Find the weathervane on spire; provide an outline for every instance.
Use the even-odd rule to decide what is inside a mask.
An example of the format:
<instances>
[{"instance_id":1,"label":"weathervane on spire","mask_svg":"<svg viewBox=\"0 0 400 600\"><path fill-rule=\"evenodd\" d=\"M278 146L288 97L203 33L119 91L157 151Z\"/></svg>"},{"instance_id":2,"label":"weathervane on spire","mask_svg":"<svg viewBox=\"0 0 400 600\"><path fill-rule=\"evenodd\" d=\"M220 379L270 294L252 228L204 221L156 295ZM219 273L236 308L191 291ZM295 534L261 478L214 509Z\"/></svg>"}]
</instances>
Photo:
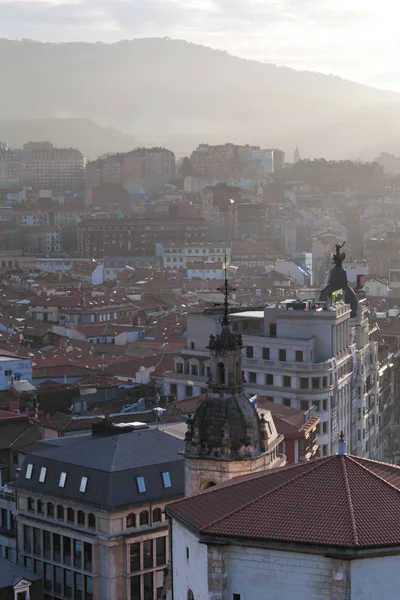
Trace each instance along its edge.
<instances>
[{"instance_id":1,"label":"weathervane on spire","mask_svg":"<svg viewBox=\"0 0 400 600\"><path fill-rule=\"evenodd\" d=\"M227 276L227 256L225 251L224 275L224 285L216 289L224 294L224 312L221 321L222 326L224 327L228 326L229 322L229 295L236 290L229 284Z\"/></svg>"}]
</instances>

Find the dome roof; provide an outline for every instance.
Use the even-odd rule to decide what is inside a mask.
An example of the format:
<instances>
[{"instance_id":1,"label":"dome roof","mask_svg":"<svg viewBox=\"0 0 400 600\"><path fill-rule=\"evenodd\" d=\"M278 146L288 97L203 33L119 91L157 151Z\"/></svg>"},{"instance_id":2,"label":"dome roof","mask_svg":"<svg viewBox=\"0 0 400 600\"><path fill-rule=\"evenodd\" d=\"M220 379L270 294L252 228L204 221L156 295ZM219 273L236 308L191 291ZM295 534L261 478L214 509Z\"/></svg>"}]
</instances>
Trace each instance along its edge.
<instances>
[{"instance_id":1,"label":"dome roof","mask_svg":"<svg viewBox=\"0 0 400 600\"><path fill-rule=\"evenodd\" d=\"M264 423L260 419L255 408L243 393L221 396L210 393L197 411L193 419L189 421L186 439L186 453L198 456L229 458L248 458L262 453L262 444Z\"/></svg>"}]
</instances>

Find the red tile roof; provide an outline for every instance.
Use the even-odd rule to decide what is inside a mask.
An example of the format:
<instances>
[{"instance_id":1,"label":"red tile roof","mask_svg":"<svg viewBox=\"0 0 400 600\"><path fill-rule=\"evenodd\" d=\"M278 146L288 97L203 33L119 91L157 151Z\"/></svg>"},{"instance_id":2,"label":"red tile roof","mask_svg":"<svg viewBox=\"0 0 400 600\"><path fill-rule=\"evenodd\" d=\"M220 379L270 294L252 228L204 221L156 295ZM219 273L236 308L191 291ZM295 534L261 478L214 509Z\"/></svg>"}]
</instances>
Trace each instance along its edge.
<instances>
[{"instance_id":1,"label":"red tile roof","mask_svg":"<svg viewBox=\"0 0 400 600\"><path fill-rule=\"evenodd\" d=\"M294 465L237 478L192 497L175 502L168 507L169 514L183 521L205 535L339 547L356 549L400 545L400 467L356 457L336 455L310 462Z\"/></svg>"}]
</instances>

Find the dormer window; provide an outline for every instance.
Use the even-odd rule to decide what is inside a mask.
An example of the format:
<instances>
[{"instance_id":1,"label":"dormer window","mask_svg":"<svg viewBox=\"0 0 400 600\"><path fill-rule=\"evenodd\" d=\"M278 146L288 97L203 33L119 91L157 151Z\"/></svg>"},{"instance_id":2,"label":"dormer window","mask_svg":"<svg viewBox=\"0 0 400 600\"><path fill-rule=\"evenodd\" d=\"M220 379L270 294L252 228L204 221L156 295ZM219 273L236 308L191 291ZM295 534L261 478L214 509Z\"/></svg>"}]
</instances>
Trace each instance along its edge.
<instances>
[{"instance_id":1,"label":"dormer window","mask_svg":"<svg viewBox=\"0 0 400 600\"><path fill-rule=\"evenodd\" d=\"M33 470L33 464L28 464L26 469L25 478L27 479L31 479Z\"/></svg>"},{"instance_id":2,"label":"dormer window","mask_svg":"<svg viewBox=\"0 0 400 600\"><path fill-rule=\"evenodd\" d=\"M170 475L169 472L164 472L162 473L163 483L165 488L170 488L172 484L171 483Z\"/></svg>"},{"instance_id":3,"label":"dormer window","mask_svg":"<svg viewBox=\"0 0 400 600\"><path fill-rule=\"evenodd\" d=\"M59 487L64 488L65 486L67 475L67 473L66 472L62 472L60 475L59 483Z\"/></svg>"},{"instance_id":4,"label":"dormer window","mask_svg":"<svg viewBox=\"0 0 400 600\"><path fill-rule=\"evenodd\" d=\"M79 489L80 492L83 493L86 491L88 479L87 477L82 477Z\"/></svg>"},{"instance_id":5,"label":"dormer window","mask_svg":"<svg viewBox=\"0 0 400 600\"><path fill-rule=\"evenodd\" d=\"M138 476L137 478L136 476L136 481L139 493L144 493L146 492L146 488L145 481L143 476Z\"/></svg>"}]
</instances>

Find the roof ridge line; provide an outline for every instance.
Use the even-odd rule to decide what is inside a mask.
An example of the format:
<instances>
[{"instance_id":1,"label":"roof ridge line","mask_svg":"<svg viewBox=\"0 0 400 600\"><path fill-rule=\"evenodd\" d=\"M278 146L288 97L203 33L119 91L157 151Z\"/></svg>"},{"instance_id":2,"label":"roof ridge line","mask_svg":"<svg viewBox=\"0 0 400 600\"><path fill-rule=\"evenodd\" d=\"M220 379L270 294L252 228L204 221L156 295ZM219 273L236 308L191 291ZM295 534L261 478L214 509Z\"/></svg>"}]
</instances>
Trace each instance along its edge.
<instances>
[{"instance_id":1,"label":"roof ridge line","mask_svg":"<svg viewBox=\"0 0 400 600\"><path fill-rule=\"evenodd\" d=\"M362 458L360 457L355 457L348 455L346 455L351 461L359 466L364 470L370 475L378 479L392 489L399 493L400 493L400 489L379 475L375 473L369 469L364 465L353 458ZM362 459L367 460L375 464L377 463L386 466L391 467L400 468L398 465L393 465L389 463L385 463L380 461L375 461L371 459Z\"/></svg>"},{"instance_id":2,"label":"roof ridge line","mask_svg":"<svg viewBox=\"0 0 400 600\"><path fill-rule=\"evenodd\" d=\"M201 528L200 532L229 517L257 501L280 490L294 481L299 479L309 473L314 471L321 463L326 463L330 456L317 461L316 461L312 468L300 473L296 476L290 479L279 485L272 490L262 493L258 497L253 499L221 517ZM274 469L270 469L271 473L275 470ZM299 462L297 464L292 466L298 466ZM309 464L308 462L303 464Z\"/></svg>"},{"instance_id":3,"label":"roof ridge line","mask_svg":"<svg viewBox=\"0 0 400 600\"><path fill-rule=\"evenodd\" d=\"M354 542L357 547L359 544L357 528L354 509L349 480L347 470L346 461L344 456L341 456L341 460L343 472L345 483L347 498L349 504L349 508L352 527L354 538Z\"/></svg>"}]
</instances>

